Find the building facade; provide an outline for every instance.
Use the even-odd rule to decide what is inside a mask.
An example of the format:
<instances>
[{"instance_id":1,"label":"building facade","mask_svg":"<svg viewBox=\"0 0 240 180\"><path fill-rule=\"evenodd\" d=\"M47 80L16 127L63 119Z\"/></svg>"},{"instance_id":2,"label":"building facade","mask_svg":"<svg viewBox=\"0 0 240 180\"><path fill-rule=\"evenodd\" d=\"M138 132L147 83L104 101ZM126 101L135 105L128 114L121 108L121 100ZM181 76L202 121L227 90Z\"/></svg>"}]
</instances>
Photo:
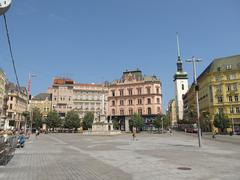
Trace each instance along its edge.
<instances>
[{"instance_id":1,"label":"building facade","mask_svg":"<svg viewBox=\"0 0 240 180\"><path fill-rule=\"evenodd\" d=\"M72 106L74 105L73 100L73 95L74 81L70 79L59 78L55 78L53 81L53 84L51 89L52 93L52 108L59 113L60 117L64 118L67 112L71 110L73 110L74 107Z\"/></svg>"},{"instance_id":2,"label":"building facade","mask_svg":"<svg viewBox=\"0 0 240 180\"><path fill-rule=\"evenodd\" d=\"M73 104L74 110L75 110L79 113L79 117L82 119L87 112L93 112L95 116L100 115L101 109L101 103L103 96L104 98L105 106L104 110L104 114L108 115L107 114L107 111L106 106L107 108L107 103L108 87L104 86L106 85L98 84L82 84L76 83L74 84L73 95Z\"/></svg>"},{"instance_id":3,"label":"building facade","mask_svg":"<svg viewBox=\"0 0 240 180\"><path fill-rule=\"evenodd\" d=\"M8 98L7 103L7 113L6 111L7 116L5 124L6 127L5 128L7 129L11 127L14 127L18 129L24 128L25 123L25 119L22 113L26 111L27 111L28 101L27 95L27 91L25 87L20 87L20 89L19 90L18 86L12 83L9 83L7 86L7 94Z\"/></svg>"},{"instance_id":4,"label":"building facade","mask_svg":"<svg viewBox=\"0 0 240 180\"><path fill-rule=\"evenodd\" d=\"M86 113L89 112L93 112L96 116L100 113L101 101L104 93L105 97L105 107L107 107L107 99L108 89L105 85L99 84L85 84L75 83L72 79L55 78L52 86L48 91L52 93L52 104L53 110L55 110L59 113L60 117L65 117L67 112L74 110L78 112L80 118L83 118ZM107 113L107 111L105 108L105 113Z\"/></svg>"},{"instance_id":5,"label":"building facade","mask_svg":"<svg viewBox=\"0 0 240 180\"><path fill-rule=\"evenodd\" d=\"M6 115L5 109L4 105L5 106L6 90L6 76L3 70L1 68L0 70L0 129L3 129L4 127Z\"/></svg>"},{"instance_id":6,"label":"building facade","mask_svg":"<svg viewBox=\"0 0 240 180\"><path fill-rule=\"evenodd\" d=\"M118 80L113 81L109 86L108 101L108 115L114 120L119 121L121 130L129 131L129 120L134 113L140 114L145 120L146 126L145 124L145 129L149 128L152 124L153 119L159 114L162 114L162 85L160 80L155 76L144 76L140 70L130 71L123 72L122 78Z\"/></svg>"},{"instance_id":7,"label":"building facade","mask_svg":"<svg viewBox=\"0 0 240 180\"><path fill-rule=\"evenodd\" d=\"M199 101L200 113L209 113L211 122L213 122L215 113L224 112L235 125L236 130L238 130L240 126L240 55L235 55L237 56L233 56L215 59L202 73L198 78L199 92ZM195 93L194 86L192 86L184 97L185 116L188 116L189 112L194 111L196 112Z\"/></svg>"},{"instance_id":8,"label":"building facade","mask_svg":"<svg viewBox=\"0 0 240 180\"><path fill-rule=\"evenodd\" d=\"M51 110L52 112L52 95L48 93L39 93L39 94L33 97L32 98L30 101L30 110L32 110L34 108L38 108L40 111L42 113L43 117L47 117L47 115Z\"/></svg>"}]
</instances>

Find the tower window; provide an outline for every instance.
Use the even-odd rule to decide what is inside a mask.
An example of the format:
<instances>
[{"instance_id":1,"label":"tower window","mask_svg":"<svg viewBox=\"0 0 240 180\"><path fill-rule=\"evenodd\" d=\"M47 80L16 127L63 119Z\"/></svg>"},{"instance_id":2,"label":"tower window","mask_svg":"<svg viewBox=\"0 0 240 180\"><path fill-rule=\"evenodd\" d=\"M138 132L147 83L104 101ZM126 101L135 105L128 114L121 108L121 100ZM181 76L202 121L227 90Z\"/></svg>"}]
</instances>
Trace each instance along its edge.
<instances>
[{"instance_id":1,"label":"tower window","mask_svg":"<svg viewBox=\"0 0 240 180\"><path fill-rule=\"evenodd\" d=\"M184 84L182 84L182 90L184 90Z\"/></svg>"}]
</instances>

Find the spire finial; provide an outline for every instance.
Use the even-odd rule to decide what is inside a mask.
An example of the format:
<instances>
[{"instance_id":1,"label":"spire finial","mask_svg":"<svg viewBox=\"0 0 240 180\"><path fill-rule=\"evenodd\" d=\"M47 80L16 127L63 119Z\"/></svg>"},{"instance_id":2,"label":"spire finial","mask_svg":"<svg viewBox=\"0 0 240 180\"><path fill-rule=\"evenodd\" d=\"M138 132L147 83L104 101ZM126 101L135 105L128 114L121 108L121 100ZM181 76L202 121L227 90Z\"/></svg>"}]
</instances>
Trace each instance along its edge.
<instances>
[{"instance_id":1,"label":"spire finial","mask_svg":"<svg viewBox=\"0 0 240 180\"><path fill-rule=\"evenodd\" d=\"M177 44L178 54L178 58L182 57L181 56L180 51L179 41L178 32L176 32Z\"/></svg>"}]
</instances>

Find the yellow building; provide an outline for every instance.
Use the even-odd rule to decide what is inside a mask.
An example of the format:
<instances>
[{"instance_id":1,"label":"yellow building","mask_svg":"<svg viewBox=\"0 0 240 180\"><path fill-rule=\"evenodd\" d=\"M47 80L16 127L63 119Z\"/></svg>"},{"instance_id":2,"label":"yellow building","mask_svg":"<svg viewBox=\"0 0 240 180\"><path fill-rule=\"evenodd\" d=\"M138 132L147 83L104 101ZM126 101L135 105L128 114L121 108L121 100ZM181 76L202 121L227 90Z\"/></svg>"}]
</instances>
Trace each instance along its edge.
<instances>
[{"instance_id":1,"label":"yellow building","mask_svg":"<svg viewBox=\"0 0 240 180\"><path fill-rule=\"evenodd\" d=\"M52 111L52 101L51 94L47 93L41 93L37 95L32 98L30 104L30 109L32 110L34 108L38 108L42 114L44 118L45 117L46 117L48 113L48 112Z\"/></svg>"},{"instance_id":2,"label":"yellow building","mask_svg":"<svg viewBox=\"0 0 240 180\"><path fill-rule=\"evenodd\" d=\"M209 117L212 123L213 122L215 114L219 112L224 112L234 124L236 131L240 126L240 55L235 55L237 56L233 56L215 59L202 73L198 78L199 92L199 99L200 113L208 112L210 116ZM196 111L195 95L194 86L192 86L184 97L184 117L186 118L191 111Z\"/></svg>"},{"instance_id":3,"label":"yellow building","mask_svg":"<svg viewBox=\"0 0 240 180\"><path fill-rule=\"evenodd\" d=\"M23 111L24 113L27 109L28 100L27 99L27 91L25 87L20 87L20 89L19 90L18 86L12 83L8 83L7 86L7 94L8 98L7 103L7 112L6 110L7 117L5 123L5 129L7 129L13 127L20 129L24 128L25 123L25 119L23 115Z\"/></svg>"},{"instance_id":4,"label":"yellow building","mask_svg":"<svg viewBox=\"0 0 240 180\"><path fill-rule=\"evenodd\" d=\"M177 120L176 105L176 101L173 99L169 101L168 105L168 109L167 113L168 111L168 116L170 120L172 127L176 126L177 124Z\"/></svg>"}]
</instances>

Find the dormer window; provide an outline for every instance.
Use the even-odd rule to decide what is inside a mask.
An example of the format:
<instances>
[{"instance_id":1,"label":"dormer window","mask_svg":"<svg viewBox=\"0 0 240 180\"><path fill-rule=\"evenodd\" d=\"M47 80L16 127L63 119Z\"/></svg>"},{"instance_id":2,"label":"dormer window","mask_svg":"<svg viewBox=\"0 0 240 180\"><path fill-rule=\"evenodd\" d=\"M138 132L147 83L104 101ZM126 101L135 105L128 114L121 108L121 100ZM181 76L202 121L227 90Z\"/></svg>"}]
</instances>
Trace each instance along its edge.
<instances>
[{"instance_id":1,"label":"dormer window","mask_svg":"<svg viewBox=\"0 0 240 180\"><path fill-rule=\"evenodd\" d=\"M227 70L231 70L232 69L232 65L227 65L226 68Z\"/></svg>"}]
</instances>

